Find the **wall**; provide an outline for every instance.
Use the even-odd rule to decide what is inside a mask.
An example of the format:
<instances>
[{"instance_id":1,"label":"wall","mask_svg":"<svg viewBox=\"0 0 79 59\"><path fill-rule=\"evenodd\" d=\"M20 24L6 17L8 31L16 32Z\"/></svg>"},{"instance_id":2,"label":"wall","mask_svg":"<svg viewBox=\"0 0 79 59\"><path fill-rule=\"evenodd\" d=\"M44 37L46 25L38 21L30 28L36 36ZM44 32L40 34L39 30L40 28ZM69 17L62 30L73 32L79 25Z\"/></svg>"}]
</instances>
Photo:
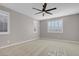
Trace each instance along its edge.
<instances>
[{"instance_id":1,"label":"wall","mask_svg":"<svg viewBox=\"0 0 79 59\"><path fill-rule=\"evenodd\" d=\"M47 21L49 20L44 20L40 21L40 37L43 38L57 39L62 40L68 40L79 41L79 15L77 14L73 15L71 15L63 17L59 17L55 19L63 19L63 27L64 25L63 29L63 33L48 33L47 30L48 32L47 27ZM50 18L50 20L51 20L51 19Z\"/></svg>"},{"instance_id":2,"label":"wall","mask_svg":"<svg viewBox=\"0 0 79 59\"><path fill-rule=\"evenodd\" d=\"M1 6L0 5L0 10L6 11L10 13L10 34L8 34L0 35L0 47L3 46L11 44L18 43L20 42L29 40L34 39L39 37L39 33L35 33L37 34L33 33L33 21L35 20L27 16L20 13L14 11L5 7Z\"/></svg>"}]
</instances>

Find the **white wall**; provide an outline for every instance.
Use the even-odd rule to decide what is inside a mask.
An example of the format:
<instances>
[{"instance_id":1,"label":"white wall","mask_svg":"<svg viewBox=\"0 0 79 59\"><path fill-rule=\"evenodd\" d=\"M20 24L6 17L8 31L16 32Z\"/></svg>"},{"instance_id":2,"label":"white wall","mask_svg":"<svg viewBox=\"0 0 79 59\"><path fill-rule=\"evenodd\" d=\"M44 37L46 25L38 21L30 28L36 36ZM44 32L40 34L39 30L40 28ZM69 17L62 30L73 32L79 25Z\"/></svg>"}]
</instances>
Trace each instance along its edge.
<instances>
[{"instance_id":1,"label":"white wall","mask_svg":"<svg viewBox=\"0 0 79 59\"><path fill-rule=\"evenodd\" d=\"M0 10L6 11L10 13L10 34L2 35L0 35L0 47L3 46L11 44L18 43L23 41L30 40L36 38L40 37L39 36L39 33L35 33L37 34L33 33L33 21L35 20L27 16L20 13L14 11L2 6L0 6Z\"/></svg>"},{"instance_id":2,"label":"white wall","mask_svg":"<svg viewBox=\"0 0 79 59\"><path fill-rule=\"evenodd\" d=\"M40 23L40 37L43 38L57 39L62 40L68 40L79 41L79 14L74 14L76 15L71 15L63 17L55 18L58 19L63 19L63 27L64 25L63 29L63 33L48 33L47 27L47 23L49 23L46 21L50 20L54 19L54 18L46 20L42 20Z\"/></svg>"}]
</instances>

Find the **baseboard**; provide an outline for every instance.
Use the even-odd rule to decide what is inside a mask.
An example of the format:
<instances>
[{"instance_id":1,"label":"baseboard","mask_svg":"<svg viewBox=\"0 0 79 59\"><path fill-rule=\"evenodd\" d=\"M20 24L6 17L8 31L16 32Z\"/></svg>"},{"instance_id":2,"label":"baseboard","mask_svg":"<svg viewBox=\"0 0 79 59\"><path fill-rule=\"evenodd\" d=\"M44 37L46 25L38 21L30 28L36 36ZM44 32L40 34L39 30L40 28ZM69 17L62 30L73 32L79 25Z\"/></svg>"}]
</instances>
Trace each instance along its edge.
<instances>
[{"instance_id":1,"label":"baseboard","mask_svg":"<svg viewBox=\"0 0 79 59\"><path fill-rule=\"evenodd\" d=\"M79 46L79 42L78 41L66 40L60 39L62 40L58 39L54 39L46 38L42 38L40 39L49 40L47 39L54 41L58 41L66 43L78 44Z\"/></svg>"},{"instance_id":2,"label":"baseboard","mask_svg":"<svg viewBox=\"0 0 79 59\"><path fill-rule=\"evenodd\" d=\"M34 39L32 39L24 41L17 43L15 43L8 45L0 47L0 49L9 47L17 45L24 43L25 43L38 39L36 38Z\"/></svg>"}]
</instances>

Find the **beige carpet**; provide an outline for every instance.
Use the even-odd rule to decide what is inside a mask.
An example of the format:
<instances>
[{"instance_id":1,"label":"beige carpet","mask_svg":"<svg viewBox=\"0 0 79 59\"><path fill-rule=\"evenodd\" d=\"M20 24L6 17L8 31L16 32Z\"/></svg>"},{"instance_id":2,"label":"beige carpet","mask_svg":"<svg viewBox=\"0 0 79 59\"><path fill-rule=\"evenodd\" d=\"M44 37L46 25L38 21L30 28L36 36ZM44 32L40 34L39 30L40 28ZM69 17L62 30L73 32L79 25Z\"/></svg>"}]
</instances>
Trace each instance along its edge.
<instances>
[{"instance_id":1,"label":"beige carpet","mask_svg":"<svg viewBox=\"0 0 79 59\"><path fill-rule=\"evenodd\" d=\"M18 45L9 47L0 49L0 55L3 56L79 56L79 45L77 44L68 43L66 42L67 43L58 41L46 40L35 40L27 43L25 43Z\"/></svg>"}]
</instances>

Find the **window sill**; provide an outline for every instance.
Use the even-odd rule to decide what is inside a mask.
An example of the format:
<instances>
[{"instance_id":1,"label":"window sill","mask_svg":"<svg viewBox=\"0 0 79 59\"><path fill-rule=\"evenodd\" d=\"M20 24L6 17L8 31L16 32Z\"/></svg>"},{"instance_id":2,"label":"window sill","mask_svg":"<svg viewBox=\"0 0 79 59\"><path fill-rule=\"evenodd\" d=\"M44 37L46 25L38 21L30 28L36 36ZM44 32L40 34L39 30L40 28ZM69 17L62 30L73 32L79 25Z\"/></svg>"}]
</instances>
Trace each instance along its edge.
<instances>
[{"instance_id":1,"label":"window sill","mask_svg":"<svg viewBox=\"0 0 79 59\"><path fill-rule=\"evenodd\" d=\"M48 31L48 33L63 33L63 31L59 32L60 31Z\"/></svg>"}]
</instances>

